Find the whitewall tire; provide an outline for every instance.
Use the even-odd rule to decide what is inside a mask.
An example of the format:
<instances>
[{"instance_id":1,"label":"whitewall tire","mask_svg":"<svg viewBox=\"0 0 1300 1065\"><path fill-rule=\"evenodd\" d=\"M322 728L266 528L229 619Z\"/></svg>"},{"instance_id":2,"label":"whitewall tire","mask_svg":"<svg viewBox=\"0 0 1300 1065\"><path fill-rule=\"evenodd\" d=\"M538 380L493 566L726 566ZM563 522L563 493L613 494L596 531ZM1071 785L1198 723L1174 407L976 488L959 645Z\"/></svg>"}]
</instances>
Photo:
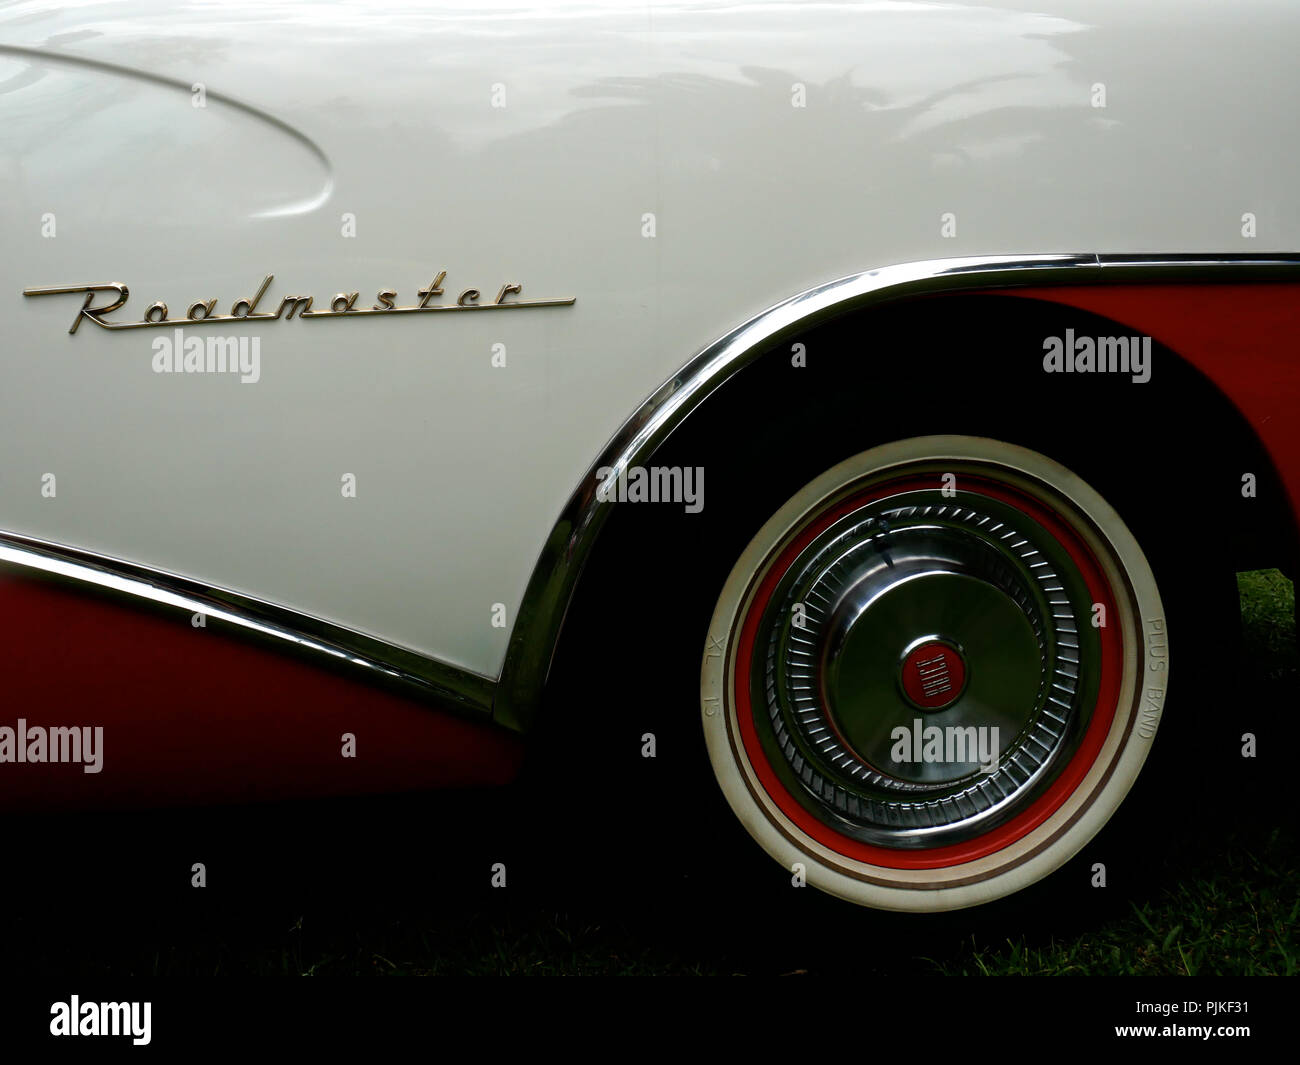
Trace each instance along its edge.
<instances>
[{"instance_id":1,"label":"whitewall tire","mask_svg":"<svg viewBox=\"0 0 1300 1065\"><path fill-rule=\"evenodd\" d=\"M901 440L855 455L808 483L759 530L727 577L711 621L701 673L701 712L710 762L727 801L750 835L779 863L817 888L854 903L890 910L943 911L980 904L1022 889L1058 868L1082 848L1116 811L1147 757L1163 707L1169 672L1167 629L1156 582L1145 556L1119 516L1096 491L1055 461L1024 448L984 438L945 436Z\"/></svg>"}]
</instances>

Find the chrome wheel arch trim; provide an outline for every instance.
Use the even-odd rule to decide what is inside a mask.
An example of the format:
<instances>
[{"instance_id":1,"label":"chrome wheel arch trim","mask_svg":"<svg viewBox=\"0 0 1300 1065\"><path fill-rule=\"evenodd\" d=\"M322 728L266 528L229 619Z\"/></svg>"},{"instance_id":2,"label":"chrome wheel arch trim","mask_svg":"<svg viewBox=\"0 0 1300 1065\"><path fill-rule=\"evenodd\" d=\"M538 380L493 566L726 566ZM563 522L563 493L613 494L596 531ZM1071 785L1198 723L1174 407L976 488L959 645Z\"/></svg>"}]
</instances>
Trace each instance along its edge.
<instances>
[{"instance_id":1,"label":"chrome wheel arch trim","mask_svg":"<svg viewBox=\"0 0 1300 1065\"><path fill-rule=\"evenodd\" d=\"M302 652L312 664L334 666L356 677L485 721L490 719L494 681L488 678L315 617L149 567L0 530L0 573L14 568L32 575L65 581L189 615L199 613L233 627L240 634L262 639L277 649Z\"/></svg>"},{"instance_id":2,"label":"chrome wheel arch trim","mask_svg":"<svg viewBox=\"0 0 1300 1065\"><path fill-rule=\"evenodd\" d=\"M607 515L596 494L599 469L621 471L644 463L686 417L734 374L786 339L843 315L913 296L1002 288L1110 283L1300 281L1300 252L1241 255L1176 253L1106 255L1097 253L983 256L920 261L883 267L831 281L780 302L704 348L641 404L603 449L569 499L543 547L518 610L495 695L493 717L506 726L526 731L537 713L552 660L579 577Z\"/></svg>"}]
</instances>

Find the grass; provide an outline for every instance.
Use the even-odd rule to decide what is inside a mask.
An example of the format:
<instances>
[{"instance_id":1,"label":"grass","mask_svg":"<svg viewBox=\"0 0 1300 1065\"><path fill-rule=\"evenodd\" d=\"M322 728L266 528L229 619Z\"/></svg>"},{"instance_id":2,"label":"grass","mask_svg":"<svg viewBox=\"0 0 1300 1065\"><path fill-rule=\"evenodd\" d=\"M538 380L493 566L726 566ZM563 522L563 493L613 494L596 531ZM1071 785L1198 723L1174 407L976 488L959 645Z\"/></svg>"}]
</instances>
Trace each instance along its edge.
<instances>
[{"instance_id":1,"label":"grass","mask_svg":"<svg viewBox=\"0 0 1300 1065\"><path fill-rule=\"evenodd\" d=\"M1296 975L1300 965L1300 850L1285 773L1265 774L1273 780L1244 813L1229 803L1208 801L1205 815L1146 824L1141 806L1130 817L1138 832L1103 834L1049 880L1009 900L954 914L914 917L856 910L812 891L791 891L781 871L760 855L732 874L672 854L630 869L606 867L602 855L547 837L539 849L558 854L546 876L494 892L465 870L487 869L494 851L520 842L483 841L484 827L469 824L458 839L452 827L464 819L464 798L412 810L412 799L328 806L320 817L325 845L312 842L299 807L278 820L261 810L247 814L259 832L228 812L183 817L137 839L137 853L183 884L193 850L222 843L242 861L242 878L226 888L141 892L115 868L76 856L72 881L39 900L11 879L4 902L27 919L0 940L0 961L8 971L45 976L575 974L1089 975ZM1244 705L1299 706L1293 586L1275 570L1241 575ZM1100 855L1109 863L1113 884L1104 892L1088 887L1090 863ZM483 825L511 819L508 807L485 811ZM383 830L399 808L411 819Z\"/></svg>"},{"instance_id":2,"label":"grass","mask_svg":"<svg viewBox=\"0 0 1300 1065\"><path fill-rule=\"evenodd\" d=\"M1130 913L1089 932L1061 940L1049 935L1045 942L1019 937L988 945L972 940L968 950L950 958L931 961L940 975L1125 975L1160 976L1207 975L1224 976L1297 975L1300 971L1300 946L1295 929L1300 910L1297 889L1298 868L1293 840L1276 831L1259 849L1233 848L1221 857L1214 870L1148 899L1129 902Z\"/></svg>"}]
</instances>

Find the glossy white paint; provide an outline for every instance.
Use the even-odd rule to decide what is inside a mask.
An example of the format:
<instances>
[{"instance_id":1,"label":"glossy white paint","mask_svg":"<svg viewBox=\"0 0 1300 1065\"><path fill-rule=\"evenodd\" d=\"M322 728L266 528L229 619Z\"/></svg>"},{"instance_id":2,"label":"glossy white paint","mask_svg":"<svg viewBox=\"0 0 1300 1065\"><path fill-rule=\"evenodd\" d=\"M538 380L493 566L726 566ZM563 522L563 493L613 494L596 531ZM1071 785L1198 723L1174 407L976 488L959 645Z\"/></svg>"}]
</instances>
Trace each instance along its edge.
<instances>
[{"instance_id":1,"label":"glossy white paint","mask_svg":"<svg viewBox=\"0 0 1300 1065\"><path fill-rule=\"evenodd\" d=\"M1300 247L1293 109L1300 83L1293 57L1300 10L1283 3L777 3L317 4L236 2L178 7L154 1L107 4L12 3L0 8L0 285L4 375L0 395L0 527L151 565L283 604L492 676L499 670L509 631L490 625L494 602L513 612L556 514L600 447L649 392L700 348L770 304L835 277L901 261L1016 252L1293 251ZM137 318L158 298L179 314L194 300L216 297L221 311L275 273L269 297L360 290L362 306L391 286L404 304L442 268L449 293L521 280L525 296L577 296L574 307L492 314L278 322L242 327L261 338L261 381L152 373L152 331L67 330L80 301L74 296L23 298L24 286L125 281L132 294L120 317ZM1242 238L1242 213L1257 215L1258 237ZM357 498L341 497L342 474L357 475ZM58 496L42 497L41 475L53 472ZM341 237L344 212L356 214L356 237ZM956 237L940 236L944 213L956 214ZM507 368L490 365L496 343L506 345ZM193 84L206 86L207 107L192 107ZM1093 84L1104 83L1107 107L1093 108ZM642 237L644 213L655 214L656 237ZM54 214L57 236L42 236L44 214Z\"/></svg>"}]
</instances>

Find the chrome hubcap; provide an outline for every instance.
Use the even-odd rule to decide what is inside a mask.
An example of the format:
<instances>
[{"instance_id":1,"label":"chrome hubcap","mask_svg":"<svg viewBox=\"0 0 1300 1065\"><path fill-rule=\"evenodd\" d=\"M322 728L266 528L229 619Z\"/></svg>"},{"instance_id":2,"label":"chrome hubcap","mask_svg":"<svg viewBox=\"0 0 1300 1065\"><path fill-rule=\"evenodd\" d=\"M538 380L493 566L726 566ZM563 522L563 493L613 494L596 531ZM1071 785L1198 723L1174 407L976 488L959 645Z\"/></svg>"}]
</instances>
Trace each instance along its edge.
<instances>
[{"instance_id":1,"label":"chrome hubcap","mask_svg":"<svg viewBox=\"0 0 1300 1065\"><path fill-rule=\"evenodd\" d=\"M1043 791L1077 747L1095 699L1099 640L1089 624L1091 595L1066 548L1023 510L979 489L980 477L962 475L963 491L904 490L865 502L822 528L788 561L759 621L751 677L759 736L788 789L819 819L853 838L879 845L908 848L941 846L971 838L1005 820Z\"/></svg>"}]
</instances>

